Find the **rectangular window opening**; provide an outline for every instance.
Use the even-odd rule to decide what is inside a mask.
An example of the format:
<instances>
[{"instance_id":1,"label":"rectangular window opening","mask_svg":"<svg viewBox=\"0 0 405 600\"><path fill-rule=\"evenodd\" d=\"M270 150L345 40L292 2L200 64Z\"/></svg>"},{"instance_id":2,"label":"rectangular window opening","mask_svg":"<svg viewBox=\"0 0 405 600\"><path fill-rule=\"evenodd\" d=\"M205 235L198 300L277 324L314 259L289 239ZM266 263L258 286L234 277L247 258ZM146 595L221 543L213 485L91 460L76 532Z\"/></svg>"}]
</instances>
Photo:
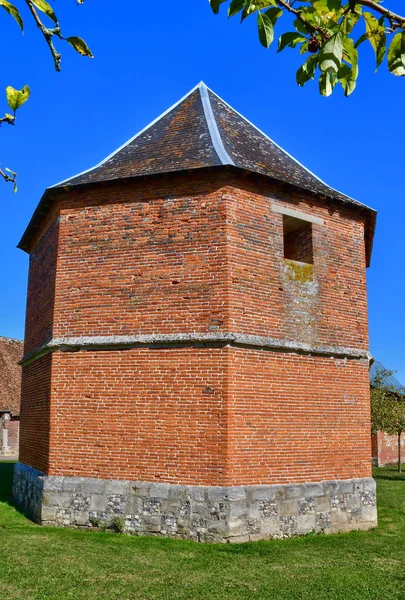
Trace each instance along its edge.
<instances>
[{"instance_id":1,"label":"rectangular window opening","mask_svg":"<svg viewBox=\"0 0 405 600\"><path fill-rule=\"evenodd\" d=\"M312 223L304 220L289 216L283 215L284 256L284 258L295 261L309 264L313 264Z\"/></svg>"}]
</instances>

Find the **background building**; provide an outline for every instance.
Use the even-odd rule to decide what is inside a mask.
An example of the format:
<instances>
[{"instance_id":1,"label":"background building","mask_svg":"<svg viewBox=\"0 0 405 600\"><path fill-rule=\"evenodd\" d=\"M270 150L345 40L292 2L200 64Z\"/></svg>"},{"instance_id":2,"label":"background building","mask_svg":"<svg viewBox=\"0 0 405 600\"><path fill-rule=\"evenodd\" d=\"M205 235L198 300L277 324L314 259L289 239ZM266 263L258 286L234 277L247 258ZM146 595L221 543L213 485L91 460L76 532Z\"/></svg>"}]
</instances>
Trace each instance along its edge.
<instances>
[{"instance_id":1,"label":"background building","mask_svg":"<svg viewBox=\"0 0 405 600\"><path fill-rule=\"evenodd\" d=\"M0 455L18 455L19 430L20 408L21 382L21 368L18 363L21 359L23 354L23 341L2 337L0 337Z\"/></svg>"},{"instance_id":2,"label":"background building","mask_svg":"<svg viewBox=\"0 0 405 600\"><path fill-rule=\"evenodd\" d=\"M397 435L389 435L381 431L371 436L372 442L372 461L375 466L384 466L384 465L397 463L398 459L398 439ZM391 388L401 394L405 394L405 388L393 374L386 380L386 384ZM370 382L372 383L378 371L386 371L385 367L378 361L374 361L370 369ZM405 456L405 441L404 436L401 436L401 449L403 449L402 455Z\"/></svg>"}]
</instances>

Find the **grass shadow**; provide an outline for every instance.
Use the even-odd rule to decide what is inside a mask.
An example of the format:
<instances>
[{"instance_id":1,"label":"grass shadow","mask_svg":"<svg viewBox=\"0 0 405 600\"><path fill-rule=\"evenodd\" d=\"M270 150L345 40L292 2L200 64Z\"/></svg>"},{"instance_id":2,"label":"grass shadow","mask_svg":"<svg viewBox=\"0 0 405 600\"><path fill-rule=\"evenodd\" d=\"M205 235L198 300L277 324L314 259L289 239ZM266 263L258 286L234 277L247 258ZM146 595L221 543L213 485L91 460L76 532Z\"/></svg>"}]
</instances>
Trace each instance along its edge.
<instances>
[{"instance_id":1,"label":"grass shadow","mask_svg":"<svg viewBox=\"0 0 405 600\"><path fill-rule=\"evenodd\" d=\"M396 481L405 481L405 469L400 473L398 472L396 464L384 467L377 467L373 468L373 475L374 479L379 480Z\"/></svg>"},{"instance_id":2,"label":"grass shadow","mask_svg":"<svg viewBox=\"0 0 405 600\"><path fill-rule=\"evenodd\" d=\"M15 461L11 462L5 462L1 461L0 464L0 498L6 496L12 496L13 477L14 471Z\"/></svg>"}]
</instances>

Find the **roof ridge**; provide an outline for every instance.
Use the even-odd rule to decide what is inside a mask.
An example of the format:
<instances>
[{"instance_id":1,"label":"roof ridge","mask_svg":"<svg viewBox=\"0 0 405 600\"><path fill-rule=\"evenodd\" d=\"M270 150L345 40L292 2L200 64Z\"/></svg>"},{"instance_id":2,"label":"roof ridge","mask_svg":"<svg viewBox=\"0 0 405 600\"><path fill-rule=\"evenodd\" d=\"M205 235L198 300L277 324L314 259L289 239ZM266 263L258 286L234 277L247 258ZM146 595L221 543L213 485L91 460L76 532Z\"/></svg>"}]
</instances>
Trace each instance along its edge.
<instances>
[{"instance_id":1,"label":"roof ridge","mask_svg":"<svg viewBox=\"0 0 405 600\"><path fill-rule=\"evenodd\" d=\"M75 178L90 172L100 167L117 154L155 124L161 119L173 110L193 93L202 86L206 87L203 81L201 81L196 85L190 91L151 122L133 136L118 148L97 164L94 166L54 184L47 189L55 188Z\"/></svg>"},{"instance_id":2,"label":"roof ridge","mask_svg":"<svg viewBox=\"0 0 405 600\"><path fill-rule=\"evenodd\" d=\"M207 87L204 82L200 81L199 87L200 95L203 107L205 119L210 133L212 143L220 161L224 165L236 165L226 150L214 115L209 96Z\"/></svg>"}]
</instances>

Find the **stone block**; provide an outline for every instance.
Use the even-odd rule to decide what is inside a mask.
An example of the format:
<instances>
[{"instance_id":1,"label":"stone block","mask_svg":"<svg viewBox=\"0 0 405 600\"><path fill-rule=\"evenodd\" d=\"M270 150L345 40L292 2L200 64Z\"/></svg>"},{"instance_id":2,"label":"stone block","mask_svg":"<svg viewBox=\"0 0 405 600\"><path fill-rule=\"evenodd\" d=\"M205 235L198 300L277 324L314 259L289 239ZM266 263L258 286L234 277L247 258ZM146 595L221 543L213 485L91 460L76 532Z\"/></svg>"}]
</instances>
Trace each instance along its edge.
<instances>
[{"instance_id":1,"label":"stone block","mask_svg":"<svg viewBox=\"0 0 405 600\"><path fill-rule=\"evenodd\" d=\"M306 534L312 531L315 531L316 521L316 516L314 512L310 512L312 513L300 514L297 518L297 534Z\"/></svg>"},{"instance_id":2,"label":"stone block","mask_svg":"<svg viewBox=\"0 0 405 600\"><path fill-rule=\"evenodd\" d=\"M340 492L340 493L345 494L349 494L354 492L354 485L353 480L343 480L339 482Z\"/></svg>"},{"instance_id":3,"label":"stone block","mask_svg":"<svg viewBox=\"0 0 405 600\"><path fill-rule=\"evenodd\" d=\"M280 503L280 509L279 507L280 515L281 517L285 517L296 516L299 514L298 502L298 498L295 499L285 500Z\"/></svg>"},{"instance_id":4,"label":"stone block","mask_svg":"<svg viewBox=\"0 0 405 600\"><path fill-rule=\"evenodd\" d=\"M129 488L132 494L135 495L139 497L148 497L150 494L150 488L152 484L148 482L137 481L129 483Z\"/></svg>"},{"instance_id":5,"label":"stone block","mask_svg":"<svg viewBox=\"0 0 405 600\"><path fill-rule=\"evenodd\" d=\"M142 519L142 530L146 533L160 533L161 529L161 515L145 515Z\"/></svg>"},{"instance_id":6,"label":"stone block","mask_svg":"<svg viewBox=\"0 0 405 600\"><path fill-rule=\"evenodd\" d=\"M150 487L149 495L153 498L166 499L169 497L170 489L171 485L170 484L160 483L152 483Z\"/></svg>"},{"instance_id":7,"label":"stone block","mask_svg":"<svg viewBox=\"0 0 405 600\"><path fill-rule=\"evenodd\" d=\"M42 502L44 506L51 506L63 508L69 508L71 504L72 496L69 492L43 492L42 498Z\"/></svg>"},{"instance_id":8,"label":"stone block","mask_svg":"<svg viewBox=\"0 0 405 600\"><path fill-rule=\"evenodd\" d=\"M377 510L375 505L372 505L368 506L363 506L361 512L361 520L365 522L373 522L376 526L377 524Z\"/></svg>"},{"instance_id":9,"label":"stone block","mask_svg":"<svg viewBox=\"0 0 405 600\"><path fill-rule=\"evenodd\" d=\"M55 507L43 506L42 505L41 514L41 520L48 522L52 522L56 521L56 514L57 510Z\"/></svg>"},{"instance_id":10,"label":"stone block","mask_svg":"<svg viewBox=\"0 0 405 600\"><path fill-rule=\"evenodd\" d=\"M91 496L90 503L90 511L106 512L107 503L107 499L105 495L99 494L94 494Z\"/></svg>"},{"instance_id":11,"label":"stone block","mask_svg":"<svg viewBox=\"0 0 405 600\"><path fill-rule=\"evenodd\" d=\"M105 489L105 481L101 479L92 479L84 478L81 485L83 493L88 495L97 494L103 494Z\"/></svg>"},{"instance_id":12,"label":"stone block","mask_svg":"<svg viewBox=\"0 0 405 600\"><path fill-rule=\"evenodd\" d=\"M324 495L330 496L334 496L339 494L341 490L340 491L340 486L339 482L335 481L326 481L324 482L323 483Z\"/></svg>"},{"instance_id":13,"label":"stone block","mask_svg":"<svg viewBox=\"0 0 405 600\"><path fill-rule=\"evenodd\" d=\"M197 486L190 486L188 489L188 494L187 494L190 499L190 500L202 503L206 500L207 496L207 492L208 488L207 487Z\"/></svg>"},{"instance_id":14,"label":"stone block","mask_svg":"<svg viewBox=\"0 0 405 600\"><path fill-rule=\"evenodd\" d=\"M246 496L247 496L245 487L240 486L233 486L235 487L230 487L226 488L226 498L231 501L246 500Z\"/></svg>"},{"instance_id":15,"label":"stone block","mask_svg":"<svg viewBox=\"0 0 405 600\"><path fill-rule=\"evenodd\" d=\"M284 487L285 493L285 497L287 500L302 497L303 493L303 489L301 485L287 485Z\"/></svg>"},{"instance_id":16,"label":"stone block","mask_svg":"<svg viewBox=\"0 0 405 600\"><path fill-rule=\"evenodd\" d=\"M306 483L301 487L303 487L301 495L305 497L318 497L323 495L324 493L324 488L322 483Z\"/></svg>"},{"instance_id":17,"label":"stone block","mask_svg":"<svg viewBox=\"0 0 405 600\"><path fill-rule=\"evenodd\" d=\"M334 510L332 511L331 512L331 527L336 529L337 527L342 525L346 526L348 523L348 516L346 511L338 510Z\"/></svg>"},{"instance_id":18,"label":"stone block","mask_svg":"<svg viewBox=\"0 0 405 600\"><path fill-rule=\"evenodd\" d=\"M261 525L260 529L262 534L267 537L272 537L275 535L279 535L281 530L280 529L280 522L279 517L270 517L272 518L267 518L261 521Z\"/></svg>"},{"instance_id":19,"label":"stone block","mask_svg":"<svg viewBox=\"0 0 405 600\"><path fill-rule=\"evenodd\" d=\"M47 491L62 491L63 487L64 479L63 477L53 476L48 476L43 478L42 490Z\"/></svg>"},{"instance_id":20,"label":"stone block","mask_svg":"<svg viewBox=\"0 0 405 600\"><path fill-rule=\"evenodd\" d=\"M129 482L125 481L106 481L105 486L105 491L106 495L125 495L128 493L129 489Z\"/></svg>"},{"instance_id":21,"label":"stone block","mask_svg":"<svg viewBox=\"0 0 405 600\"><path fill-rule=\"evenodd\" d=\"M246 487L247 495L248 499L253 502L259 500L271 500L276 498L283 499L285 492L285 486L278 485L274 485L270 486L263 485L261 486L250 486Z\"/></svg>"},{"instance_id":22,"label":"stone block","mask_svg":"<svg viewBox=\"0 0 405 600\"><path fill-rule=\"evenodd\" d=\"M355 493L351 494L347 494L346 497L346 503L347 509L360 509L361 503L359 494L353 494Z\"/></svg>"},{"instance_id":23,"label":"stone block","mask_svg":"<svg viewBox=\"0 0 405 600\"><path fill-rule=\"evenodd\" d=\"M89 527L90 525L90 513L86 511L81 510L77 511L76 510L72 510L71 515L71 523L72 525L81 526L85 526Z\"/></svg>"},{"instance_id":24,"label":"stone block","mask_svg":"<svg viewBox=\"0 0 405 600\"><path fill-rule=\"evenodd\" d=\"M81 484L83 483L84 479L85 478L75 477L64 477L63 480L63 491L66 492L82 492L82 488Z\"/></svg>"}]
</instances>

